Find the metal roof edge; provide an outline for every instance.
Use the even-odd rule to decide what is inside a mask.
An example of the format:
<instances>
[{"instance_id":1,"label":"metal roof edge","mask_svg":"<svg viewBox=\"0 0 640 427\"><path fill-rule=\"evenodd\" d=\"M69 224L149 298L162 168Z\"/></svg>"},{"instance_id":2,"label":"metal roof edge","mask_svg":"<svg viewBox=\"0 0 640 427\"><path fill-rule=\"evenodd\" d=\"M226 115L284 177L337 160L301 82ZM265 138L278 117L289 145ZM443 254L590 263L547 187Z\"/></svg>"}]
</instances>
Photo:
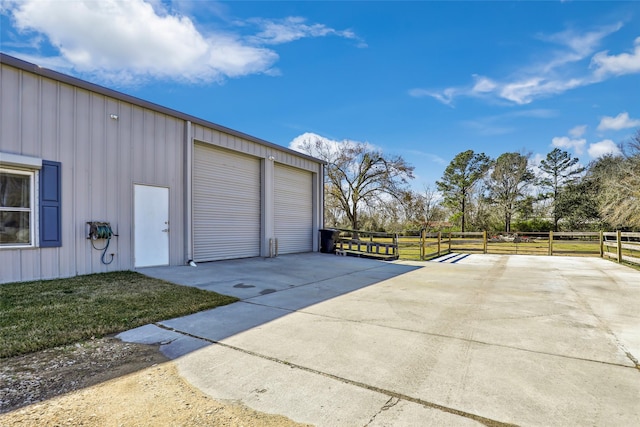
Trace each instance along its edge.
<instances>
[{"instance_id":1,"label":"metal roof edge","mask_svg":"<svg viewBox=\"0 0 640 427\"><path fill-rule=\"evenodd\" d=\"M322 164L327 164L327 162L309 155L291 149L244 133L167 107L157 104L102 86L65 74L49 69L41 67L37 65L0 52L0 64L5 64L18 69L77 87L135 105L200 125L204 126L269 147L290 153L291 154L300 157Z\"/></svg>"}]
</instances>

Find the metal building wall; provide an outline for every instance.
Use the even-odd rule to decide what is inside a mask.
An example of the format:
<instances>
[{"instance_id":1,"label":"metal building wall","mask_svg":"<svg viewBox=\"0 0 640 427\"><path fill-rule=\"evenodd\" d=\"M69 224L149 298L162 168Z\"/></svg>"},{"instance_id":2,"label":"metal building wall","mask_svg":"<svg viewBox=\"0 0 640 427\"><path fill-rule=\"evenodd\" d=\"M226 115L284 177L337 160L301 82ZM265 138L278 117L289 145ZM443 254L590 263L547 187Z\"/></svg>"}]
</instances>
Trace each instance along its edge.
<instances>
[{"instance_id":1,"label":"metal building wall","mask_svg":"<svg viewBox=\"0 0 640 427\"><path fill-rule=\"evenodd\" d=\"M313 185L312 174L303 170L287 166L276 164L274 177L275 181L274 190L275 196L274 200L275 218L275 235L278 240L278 254L308 252L312 250L313 235L318 233L313 231Z\"/></svg>"},{"instance_id":2,"label":"metal building wall","mask_svg":"<svg viewBox=\"0 0 640 427\"><path fill-rule=\"evenodd\" d=\"M261 174L260 161L256 158L240 153L203 144L196 144L193 169L193 221L194 261L205 261L240 258L260 256L261 224Z\"/></svg>"},{"instance_id":3,"label":"metal building wall","mask_svg":"<svg viewBox=\"0 0 640 427\"><path fill-rule=\"evenodd\" d=\"M276 164L287 166L311 173L312 197L312 208L309 213L311 227L310 234L311 242L310 246L312 250L319 250L318 231L323 225L323 193L324 165L316 159L294 153L289 150L257 142L199 124L193 124L190 134L194 142L200 144L208 144L214 147L222 147L252 156L261 159L261 184L262 188L261 197L262 201L261 222L261 256L269 256L273 254L273 246L276 238L278 238L276 230L275 190L275 170Z\"/></svg>"},{"instance_id":4,"label":"metal building wall","mask_svg":"<svg viewBox=\"0 0 640 427\"><path fill-rule=\"evenodd\" d=\"M170 218L174 231L170 236L170 264L184 263L183 217L184 142L185 122L177 118L1 63L0 79L0 151L62 162L62 248L0 249L0 283L62 277L133 268L133 183L170 187ZM101 251L93 250L87 236L86 221L110 221L118 236L112 239L109 252L116 252L113 263L107 266L100 262ZM111 118L112 113L118 116L117 120Z\"/></svg>"},{"instance_id":5,"label":"metal building wall","mask_svg":"<svg viewBox=\"0 0 640 427\"><path fill-rule=\"evenodd\" d=\"M134 268L133 191L134 183L169 187L169 214L170 218L169 261L173 266L183 264L193 256L193 158L194 142L199 142L236 151L258 159L261 177L260 256L269 256L269 242L275 238L274 197L274 165L278 163L311 172L313 191L312 229L313 251L318 249L318 229L323 225L323 162L231 129L28 63L0 53L0 152L62 162L62 248L0 248L0 283L61 277ZM118 236L112 240L109 252L117 253L113 263L106 267L100 260L101 251L93 250L87 236L87 221L110 221Z\"/></svg>"}]
</instances>

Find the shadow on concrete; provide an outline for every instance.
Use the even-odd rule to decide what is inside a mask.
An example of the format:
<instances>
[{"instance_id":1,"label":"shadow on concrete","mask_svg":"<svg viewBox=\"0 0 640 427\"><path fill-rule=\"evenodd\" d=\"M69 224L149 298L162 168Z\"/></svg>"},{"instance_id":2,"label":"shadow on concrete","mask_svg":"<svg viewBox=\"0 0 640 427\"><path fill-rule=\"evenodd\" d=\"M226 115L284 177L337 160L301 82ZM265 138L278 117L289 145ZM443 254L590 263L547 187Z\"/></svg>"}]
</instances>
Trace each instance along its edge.
<instances>
[{"instance_id":1,"label":"shadow on concrete","mask_svg":"<svg viewBox=\"0 0 640 427\"><path fill-rule=\"evenodd\" d=\"M190 286L240 298L239 302L186 316L143 326L117 335L122 341L149 344L160 344L160 350L165 356L174 359L208 345L244 331L254 328L301 309L409 272L420 267L385 262L367 259L335 256L329 254L308 253L281 256L276 258L255 258L201 263L197 267L185 266L154 267L137 270L142 274L179 284Z\"/></svg>"}]
</instances>

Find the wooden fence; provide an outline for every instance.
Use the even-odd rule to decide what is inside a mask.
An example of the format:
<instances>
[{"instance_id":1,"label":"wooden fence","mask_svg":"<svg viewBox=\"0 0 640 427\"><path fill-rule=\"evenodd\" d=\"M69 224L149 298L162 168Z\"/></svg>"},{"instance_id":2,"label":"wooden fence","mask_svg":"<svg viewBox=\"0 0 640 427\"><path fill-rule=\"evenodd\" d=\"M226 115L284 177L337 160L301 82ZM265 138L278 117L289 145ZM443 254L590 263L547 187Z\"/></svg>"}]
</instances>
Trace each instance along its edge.
<instances>
[{"instance_id":1,"label":"wooden fence","mask_svg":"<svg viewBox=\"0 0 640 427\"><path fill-rule=\"evenodd\" d=\"M625 261L631 263L640 265L640 233L636 232L603 232L603 256L616 259L619 263Z\"/></svg>"},{"instance_id":2,"label":"wooden fence","mask_svg":"<svg viewBox=\"0 0 640 427\"><path fill-rule=\"evenodd\" d=\"M595 256L613 258L620 262L627 262L640 265L640 233L624 232L543 232L521 233L453 232L437 232L429 233L424 230L413 236L402 236L392 233L369 232L345 229L337 229L339 236L335 242L335 250L337 254L359 256L390 260L399 259L429 260L452 252L494 254L511 254L567 256Z\"/></svg>"},{"instance_id":3,"label":"wooden fence","mask_svg":"<svg viewBox=\"0 0 640 427\"><path fill-rule=\"evenodd\" d=\"M398 239L399 252L400 258L426 260L453 252L472 253L546 255L597 256L614 258L620 262L626 261L631 263L640 264L640 233L611 232L546 232L524 233L450 232L429 233L422 231L419 236L403 236Z\"/></svg>"},{"instance_id":4,"label":"wooden fence","mask_svg":"<svg viewBox=\"0 0 640 427\"><path fill-rule=\"evenodd\" d=\"M345 255L387 260L394 260L399 258L398 243L398 235L391 233L372 232L344 229L335 229L340 234L335 242L335 253L339 255Z\"/></svg>"}]
</instances>

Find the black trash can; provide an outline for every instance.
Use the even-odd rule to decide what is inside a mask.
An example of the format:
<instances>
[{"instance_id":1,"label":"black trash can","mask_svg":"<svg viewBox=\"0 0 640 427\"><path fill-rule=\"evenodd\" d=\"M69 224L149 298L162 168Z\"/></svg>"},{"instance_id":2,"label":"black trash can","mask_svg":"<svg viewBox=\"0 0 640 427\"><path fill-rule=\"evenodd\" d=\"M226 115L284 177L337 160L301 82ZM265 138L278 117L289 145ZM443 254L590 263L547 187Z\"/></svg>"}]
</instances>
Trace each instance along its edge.
<instances>
[{"instance_id":1,"label":"black trash can","mask_svg":"<svg viewBox=\"0 0 640 427\"><path fill-rule=\"evenodd\" d=\"M320 252L325 253L335 253L335 243L339 236L339 231L331 229L320 229Z\"/></svg>"}]
</instances>

